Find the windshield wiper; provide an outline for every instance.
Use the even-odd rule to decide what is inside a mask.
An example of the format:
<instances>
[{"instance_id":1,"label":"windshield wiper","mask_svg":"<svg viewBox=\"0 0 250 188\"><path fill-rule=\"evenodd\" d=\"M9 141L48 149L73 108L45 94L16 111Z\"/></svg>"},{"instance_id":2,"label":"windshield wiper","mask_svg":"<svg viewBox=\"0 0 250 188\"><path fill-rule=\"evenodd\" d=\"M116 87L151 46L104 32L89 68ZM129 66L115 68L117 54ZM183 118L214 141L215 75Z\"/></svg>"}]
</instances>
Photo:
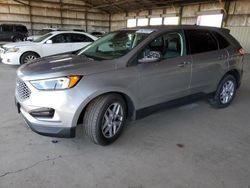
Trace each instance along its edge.
<instances>
[{"instance_id":1,"label":"windshield wiper","mask_svg":"<svg viewBox=\"0 0 250 188\"><path fill-rule=\"evenodd\" d=\"M81 55L86 56L88 58L94 60L105 60L105 59L100 57L92 56L88 54L87 55L83 53L78 55Z\"/></svg>"}]
</instances>

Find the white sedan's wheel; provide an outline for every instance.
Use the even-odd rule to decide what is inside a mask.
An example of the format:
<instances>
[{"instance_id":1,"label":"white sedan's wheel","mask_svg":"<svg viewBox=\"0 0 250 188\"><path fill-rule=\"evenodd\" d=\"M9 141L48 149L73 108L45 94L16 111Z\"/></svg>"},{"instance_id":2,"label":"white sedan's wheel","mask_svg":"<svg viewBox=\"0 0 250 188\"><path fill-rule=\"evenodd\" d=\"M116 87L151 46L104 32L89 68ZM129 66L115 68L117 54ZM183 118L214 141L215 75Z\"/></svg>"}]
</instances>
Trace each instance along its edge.
<instances>
[{"instance_id":1,"label":"white sedan's wheel","mask_svg":"<svg viewBox=\"0 0 250 188\"><path fill-rule=\"evenodd\" d=\"M27 52L23 54L20 59L20 64L25 64L31 62L39 57L40 56L33 52Z\"/></svg>"}]
</instances>

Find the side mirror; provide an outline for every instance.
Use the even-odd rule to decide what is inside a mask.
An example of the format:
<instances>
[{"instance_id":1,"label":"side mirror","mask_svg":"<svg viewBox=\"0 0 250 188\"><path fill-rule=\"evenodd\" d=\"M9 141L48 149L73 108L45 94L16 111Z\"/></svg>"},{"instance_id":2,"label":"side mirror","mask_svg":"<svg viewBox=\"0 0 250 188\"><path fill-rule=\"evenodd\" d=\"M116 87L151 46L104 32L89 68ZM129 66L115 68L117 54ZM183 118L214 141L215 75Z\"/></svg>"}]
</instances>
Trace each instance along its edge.
<instances>
[{"instance_id":1,"label":"side mirror","mask_svg":"<svg viewBox=\"0 0 250 188\"><path fill-rule=\"evenodd\" d=\"M48 40L44 43L48 44L52 44L54 42L52 40Z\"/></svg>"},{"instance_id":2,"label":"side mirror","mask_svg":"<svg viewBox=\"0 0 250 188\"><path fill-rule=\"evenodd\" d=\"M146 56L138 60L139 63L151 63L156 62L160 60L162 56L160 52L156 51L150 51Z\"/></svg>"}]
</instances>

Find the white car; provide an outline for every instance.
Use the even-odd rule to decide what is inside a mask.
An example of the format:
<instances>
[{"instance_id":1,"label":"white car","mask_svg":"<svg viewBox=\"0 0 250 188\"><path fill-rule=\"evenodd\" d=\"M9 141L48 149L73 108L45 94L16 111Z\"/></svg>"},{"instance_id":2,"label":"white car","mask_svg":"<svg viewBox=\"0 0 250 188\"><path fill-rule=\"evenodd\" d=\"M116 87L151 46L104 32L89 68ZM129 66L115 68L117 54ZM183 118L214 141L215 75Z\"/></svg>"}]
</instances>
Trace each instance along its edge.
<instances>
[{"instance_id":1,"label":"white car","mask_svg":"<svg viewBox=\"0 0 250 188\"><path fill-rule=\"evenodd\" d=\"M97 38L87 33L71 31L55 31L46 34L37 39L33 41L28 41L15 43L11 43L3 45L0 49L0 58L3 64L8 64L15 65L24 64L29 62L39 57L43 57L63 53L76 51L86 46L96 40Z\"/></svg>"}]
</instances>

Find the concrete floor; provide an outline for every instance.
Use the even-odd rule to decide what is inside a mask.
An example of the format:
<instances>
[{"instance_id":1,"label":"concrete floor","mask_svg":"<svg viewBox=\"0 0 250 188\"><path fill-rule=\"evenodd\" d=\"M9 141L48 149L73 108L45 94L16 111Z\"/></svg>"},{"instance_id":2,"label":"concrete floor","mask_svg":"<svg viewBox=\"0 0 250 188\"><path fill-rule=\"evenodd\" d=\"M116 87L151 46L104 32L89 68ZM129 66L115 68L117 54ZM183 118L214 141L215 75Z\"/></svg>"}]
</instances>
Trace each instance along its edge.
<instances>
[{"instance_id":1,"label":"concrete floor","mask_svg":"<svg viewBox=\"0 0 250 188\"><path fill-rule=\"evenodd\" d=\"M90 188L94 187L103 188L250 188L250 112L249 108L250 102L250 66L246 64L243 84L231 106L226 109L219 110L213 109L206 101L200 101L184 106L163 111L134 122L129 123L120 139L110 146L103 147L92 144L83 134L83 130L78 128L77 138L71 139L57 139L58 143L52 143L53 138L46 137L38 135L27 128L21 118L17 113L14 103L15 67L0 64L0 115L0 188L81 188Z\"/></svg>"}]
</instances>

